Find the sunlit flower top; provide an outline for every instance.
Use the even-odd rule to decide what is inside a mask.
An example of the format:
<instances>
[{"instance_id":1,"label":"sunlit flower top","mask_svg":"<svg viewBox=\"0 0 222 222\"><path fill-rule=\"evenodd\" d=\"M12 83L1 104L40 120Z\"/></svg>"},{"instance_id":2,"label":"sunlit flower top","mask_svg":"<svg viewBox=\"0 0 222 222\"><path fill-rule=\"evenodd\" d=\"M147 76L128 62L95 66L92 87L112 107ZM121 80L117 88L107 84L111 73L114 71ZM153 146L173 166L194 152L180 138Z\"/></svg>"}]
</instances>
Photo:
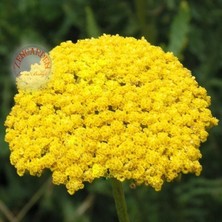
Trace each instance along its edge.
<instances>
[{"instance_id":1,"label":"sunlit flower top","mask_svg":"<svg viewBox=\"0 0 222 222\"><path fill-rule=\"evenodd\" d=\"M159 191L164 181L171 181L181 173L194 173L199 176L201 169L199 161L201 154L199 150L200 143L206 141L208 134L206 130L217 124L217 119L211 116L211 111L207 108L210 104L210 97L206 95L206 90L198 85L191 73L178 60L172 53L164 53L160 47L150 45L144 38L137 40L135 38L104 35L98 38L80 40L75 44L70 41L65 42L51 50L52 68L50 81L39 89L31 90L19 89L19 93L15 97L15 105L6 121L6 140L9 144L11 152L10 161L17 169L18 175L23 175L27 169L31 175L40 175L44 169L51 169L54 184L65 184L70 194L84 187L84 182L91 182L96 178L103 177L107 178L114 177L121 181L130 180L138 185L143 184L152 186Z\"/></svg>"}]
</instances>

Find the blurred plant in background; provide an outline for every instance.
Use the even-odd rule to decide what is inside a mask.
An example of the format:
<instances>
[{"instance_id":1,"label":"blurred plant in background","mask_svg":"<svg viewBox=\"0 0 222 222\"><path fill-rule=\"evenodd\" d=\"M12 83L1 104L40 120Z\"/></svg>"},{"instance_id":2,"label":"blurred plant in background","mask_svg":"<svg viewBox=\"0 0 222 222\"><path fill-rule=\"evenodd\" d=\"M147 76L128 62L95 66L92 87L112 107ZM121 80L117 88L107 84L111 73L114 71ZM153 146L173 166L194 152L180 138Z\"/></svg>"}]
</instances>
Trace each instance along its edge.
<instances>
[{"instance_id":1,"label":"blurred plant in background","mask_svg":"<svg viewBox=\"0 0 222 222\"><path fill-rule=\"evenodd\" d=\"M16 92L15 84L11 74L10 65L13 54L19 46L29 43L37 43L50 49L61 42L67 40L75 42L81 38L96 37L103 33L114 34L119 34L123 36L133 36L139 38L143 36L152 43L161 46L167 51L173 51L180 59L185 67L189 68L197 78L198 82L207 89L212 98L212 108L214 116L221 120L222 82L221 74L222 70L222 31L221 27L222 13L222 0L187 1L170 0L166 1L142 0L114 0L110 2L103 0L96 0L92 1L86 0L50 0L46 1L40 0L1 0L0 5L0 59L1 63L0 72L0 137L0 221L62 221L66 222L77 221L117 221L114 205L109 184L107 180L98 180L73 196L69 196L63 187L55 187L48 181L49 175L47 171L40 179L27 175L21 179L17 176L15 169L9 163L9 153L8 146L4 141L5 130L3 125L5 118L13 104L13 98ZM148 221L152 222L165 221L222 221L222 215L222 151L220 147L222 126L220 125L212 130L208 142L203 145L201 149L203 156L202 160L203 170L199 178L191 176L182 176L180 180L164 186L161 192L155 192L153 189L141 186L133 190L129 183L124 184L131 221Z\"/></svg>"}]
</instances>

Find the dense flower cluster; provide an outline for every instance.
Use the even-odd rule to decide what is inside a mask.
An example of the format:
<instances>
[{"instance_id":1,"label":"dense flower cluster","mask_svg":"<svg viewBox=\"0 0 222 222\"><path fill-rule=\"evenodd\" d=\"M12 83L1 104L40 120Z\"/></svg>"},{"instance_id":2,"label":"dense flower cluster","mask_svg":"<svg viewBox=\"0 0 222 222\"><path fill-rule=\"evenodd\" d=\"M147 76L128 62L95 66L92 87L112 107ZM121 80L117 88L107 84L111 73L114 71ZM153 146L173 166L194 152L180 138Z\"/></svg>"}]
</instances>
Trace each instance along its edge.
<instances>
[{"instance_id":1,"label":"dense flower cluster","mask_svg":"<svg viewBox=\"0 0 222 222\"><path fill-rule=\"evenodd\" d=\"M23 175L27 169L31 175L40 175L45 168L52 170L53 183L58 184L65 184L70 194L84 187L84 182L92 182L95 178L106 177L114 177L121 181L132 180L138 185L143 184L152 186L159 191L164 181L171 181L181 173L194 173L199 176L201 169L199 161L201 154L199 150L200 143L205 141L208 135L207 129L217 124L217 119L211 116L211 112L208 108L210 104L210 97L206 95L206 90L198 85L191 73L178 60L172 53L164 53L161 48L151 45L143 38L139 40L129 37L125 38L118 36L104 35L97 39L90 39L80 40L75 44L70 41L64 42L59 46L55 47L50 53L52 61L52 71L50 81L40 89L30 91L21 88L15 98L15 105L6 121L6 140L9 144L11 152L10 161L17 169L18 175Z\"/></svg>"}]
</instances>

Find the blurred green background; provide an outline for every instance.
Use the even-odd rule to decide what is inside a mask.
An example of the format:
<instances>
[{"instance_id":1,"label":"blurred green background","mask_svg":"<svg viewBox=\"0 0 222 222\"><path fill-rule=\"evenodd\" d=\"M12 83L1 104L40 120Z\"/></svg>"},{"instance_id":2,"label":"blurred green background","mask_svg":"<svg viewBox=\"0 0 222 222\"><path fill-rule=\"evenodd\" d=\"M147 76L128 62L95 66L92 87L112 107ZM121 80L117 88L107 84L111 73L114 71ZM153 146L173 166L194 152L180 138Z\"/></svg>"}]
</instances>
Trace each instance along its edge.
<instances>
[{"instance_id":1,"label":"blurred green background","mask_svg":"<svg viewBox=\"0 0 222 222\"><path fill-rule=\"evenodd\" d=\"M36 43L51 49L62 41L69 40L75 42L80 38L96 37L103 33L112 34L119 34L123 36L133 36L137 38L143 36L153 44L161 46L166 51L173 51L185 66L190 69L197 78L199 84L205 87L212 98L212 113L221 120L222 82L222 0L185 1L169 0L162 1L156 0L69 0L0 0L0 123L0 221L26 222L51 221L78 222L99 221L113 222L117 221L110 183L108 180L102 179L95 181L91 184L86 184L86 188L71 197L63 186L55 186L50 183L50 175L47 171L39 178L27 175L20 177L16 174L16 170L10 165L8 145L4 141L4 121L13 104L13 98L16 92L15 84L11 74L10 67L13 54L18 47L24 44ZM143 186L132 189L129 183L124 183L124 187L130 216L132 222L168 222L175 221L188 222L222 221L222 159L221 138L222 126L220 125L211 130L208 141L201 146L203 171L200 177L192 175L183 175L179 180L172 183L166 183L161 192L156 192L151 188Z\"/></svg>"}]
</instances>

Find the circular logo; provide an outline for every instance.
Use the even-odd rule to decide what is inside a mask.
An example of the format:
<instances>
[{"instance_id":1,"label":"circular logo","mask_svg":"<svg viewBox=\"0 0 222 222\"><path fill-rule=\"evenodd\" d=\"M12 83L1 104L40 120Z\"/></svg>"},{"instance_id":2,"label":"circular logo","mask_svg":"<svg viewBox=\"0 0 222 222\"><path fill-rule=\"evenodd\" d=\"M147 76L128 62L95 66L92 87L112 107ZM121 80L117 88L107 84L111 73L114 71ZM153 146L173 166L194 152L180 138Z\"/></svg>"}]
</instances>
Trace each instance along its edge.
<instances>
[{"instance_id":1,"label":"circular logo","mask_svg":"<svg viewBox=\"0 0 222 222\"><path fill-rule=\"evenodd\" d=\"M22 48L18 50L17 51L14 56L12 66L12 70L15 77L18 88L23 89L38 89L44 86L48 81L50 76L52 63L50 58L48 54L42 47L34 45L30 45Z\"/></svg>"}]
</instances>

